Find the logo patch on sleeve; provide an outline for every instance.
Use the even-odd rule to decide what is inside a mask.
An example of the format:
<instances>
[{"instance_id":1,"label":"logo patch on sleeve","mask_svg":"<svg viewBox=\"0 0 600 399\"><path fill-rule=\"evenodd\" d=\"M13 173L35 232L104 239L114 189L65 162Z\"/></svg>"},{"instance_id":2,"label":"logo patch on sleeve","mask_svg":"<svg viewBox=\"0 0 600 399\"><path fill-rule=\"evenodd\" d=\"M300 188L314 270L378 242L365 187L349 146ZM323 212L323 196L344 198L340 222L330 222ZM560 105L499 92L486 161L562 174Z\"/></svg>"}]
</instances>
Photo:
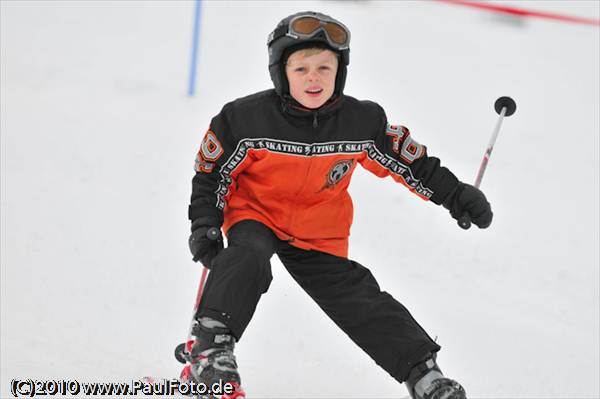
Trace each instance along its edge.
<instances>
[{"instance_id":1,"label":"logo patch on sleeve","mask_svg":"<svg viewBox=\"0 0 600 399\"><path fill-rule=\"evenodd\" d=\"M392 125L388 123L386 129L386 135L392 136L392 149L395 153L399 153L400 143L404 137L404 129L408 130L402 126L396 125Z\"/></svg>"},{"instance_id":2,"label":"logo patch on sleeve","mask_svg":"<svg viewBox=\"0 0 600 399\"><path fill-rule=\"evenodd\" d=\"M411 137L409 129L403 126L387 124L386 135L392 136L392 151L399 155L401 159L410 164L424 155L426 150L424 146L419 143Z\"/></svg>"},{"instance_id":3,"label":"logo patch on sleeve","mask_svg":"<svg viewBox=\"0 0 600 399\"><path fill-rule=\"evenodd\" d=\"M400 152L400 157L404 160L409 163L409 164L422 157L425 153L425 147L416 141L409 135L407 135L402 144Z\"/></svg>"},{"instance_id":4,"label":"logo patch on sleeve","mask_svg":"<svg viewBox=\"0 0 600 399\"><path fill-rule=\"evenodd\" d=\"M195 170L198 172L211 173L214 168L216 162L224 152L223 147L212 130L208 130L203 139L195 161Z\"/></svg>"}]
</instances>

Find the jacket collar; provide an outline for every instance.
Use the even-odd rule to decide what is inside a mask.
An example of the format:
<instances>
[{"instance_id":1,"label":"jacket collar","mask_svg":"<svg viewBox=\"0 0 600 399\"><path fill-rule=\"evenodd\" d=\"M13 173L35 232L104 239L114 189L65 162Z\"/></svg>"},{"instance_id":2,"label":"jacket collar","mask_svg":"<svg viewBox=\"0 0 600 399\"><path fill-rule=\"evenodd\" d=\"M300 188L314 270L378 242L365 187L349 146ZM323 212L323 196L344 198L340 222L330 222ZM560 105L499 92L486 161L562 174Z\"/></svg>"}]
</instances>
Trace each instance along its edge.
<instances>
[{"instance_id":1,"label":"jacket collar","mask_svg":"<svg viewBox=\"0 0 600 399\"><path fill-rule=\"evenodd\" d=\"M331 98L323 105L317 109L310 109L303 106L290 95L285 95L281 97L282 111L294 117L307 118L313 118L313 127L317 128L319 119L326 118L334 114L341 107L343 100L343 95L335 95Z\"/></svg>"}]
</instances>

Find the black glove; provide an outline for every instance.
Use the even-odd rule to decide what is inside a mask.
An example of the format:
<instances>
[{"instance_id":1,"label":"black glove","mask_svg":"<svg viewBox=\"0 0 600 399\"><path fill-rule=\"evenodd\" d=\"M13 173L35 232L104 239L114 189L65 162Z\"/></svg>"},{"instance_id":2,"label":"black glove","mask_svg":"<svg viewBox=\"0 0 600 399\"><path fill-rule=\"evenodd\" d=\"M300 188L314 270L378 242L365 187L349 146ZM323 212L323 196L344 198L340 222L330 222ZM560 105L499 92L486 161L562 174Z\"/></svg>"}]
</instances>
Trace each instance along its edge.
<instances>
[{"instance_id":1,"label":"black glove","mask_svg":"<svg viewBox=\"0 0 600 399\"><path fill-rule=\"evenodd\" d=\"M471 185L459 182L457 188L446 199L443 203L444 207L449 210L452 217L458 221L465 213L469 216L472 222L480 228L486 228L490 226L493 216L490 205L482 191Z\"/></svg>"},{"instance_id":2,"label":"black glove","mask_svg":"<svg viewBox=\"0 0 600 399\"><path fill-rule=\"evenodd\" d=\"M210 239L207 234L213 228L220 228L218 221L213 217L201 217L194 220L192 224L192 233L189 238L189 246L195 262L199 260L206 267L210 269L211 267L213 258L224 248L222 235L219 233L217 239Z\"/></svg>"}]
</instances>

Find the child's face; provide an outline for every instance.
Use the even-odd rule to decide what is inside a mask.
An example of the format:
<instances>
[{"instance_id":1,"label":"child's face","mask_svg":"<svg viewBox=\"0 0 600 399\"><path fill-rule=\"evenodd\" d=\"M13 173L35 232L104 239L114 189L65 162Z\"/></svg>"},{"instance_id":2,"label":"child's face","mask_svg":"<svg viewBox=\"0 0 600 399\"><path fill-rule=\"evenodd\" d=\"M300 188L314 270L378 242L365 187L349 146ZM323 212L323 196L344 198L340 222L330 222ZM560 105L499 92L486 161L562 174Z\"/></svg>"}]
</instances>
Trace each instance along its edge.
<instances>
[{"instance_id":1,"label":"child's face","mask_svg":"<svg viewBox=\"0 0 600 399\"><path fill-rule=\"evenodd\" d=\"M306 51L301 50L291 54L286 63L286 74L289 84L290 93L294 99L304 106L310 109L316 109L323 105L332 95L334 91L338 64L337 56L331 50L325 50L316 54L306 55Z\"/></svg>"}]
</instances>

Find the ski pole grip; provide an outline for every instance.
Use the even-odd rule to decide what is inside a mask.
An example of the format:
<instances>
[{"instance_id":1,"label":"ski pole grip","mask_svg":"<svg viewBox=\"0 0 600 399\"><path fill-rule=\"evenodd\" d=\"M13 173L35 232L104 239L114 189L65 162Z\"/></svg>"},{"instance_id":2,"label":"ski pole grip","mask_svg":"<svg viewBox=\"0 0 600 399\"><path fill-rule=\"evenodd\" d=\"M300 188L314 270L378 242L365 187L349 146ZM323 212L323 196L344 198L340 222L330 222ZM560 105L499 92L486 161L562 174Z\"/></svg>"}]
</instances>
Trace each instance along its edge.
<instances>
[{"instance_id":1,"label":"ski pole grip","mask_svg":"<svg viewBox=\"0 0 600 399\"><path fill-rule=\"evenodd\" d=\"M211 227L207 232L206 235L209 240L211 240L215 241L219 239L221 235L220 229L215 227Z\"/></svg>"},{"instance_id":2,"label":"ski pole grip","mask_svg":"<svg viewBox=\"0 0 600 399\"><path fill-rule=\"evenodd\" d=\"M468 230L471 226L471 219L469 215L465 212L458 220L458 225L463 229Z\"/></svg>"}]
</instances>

